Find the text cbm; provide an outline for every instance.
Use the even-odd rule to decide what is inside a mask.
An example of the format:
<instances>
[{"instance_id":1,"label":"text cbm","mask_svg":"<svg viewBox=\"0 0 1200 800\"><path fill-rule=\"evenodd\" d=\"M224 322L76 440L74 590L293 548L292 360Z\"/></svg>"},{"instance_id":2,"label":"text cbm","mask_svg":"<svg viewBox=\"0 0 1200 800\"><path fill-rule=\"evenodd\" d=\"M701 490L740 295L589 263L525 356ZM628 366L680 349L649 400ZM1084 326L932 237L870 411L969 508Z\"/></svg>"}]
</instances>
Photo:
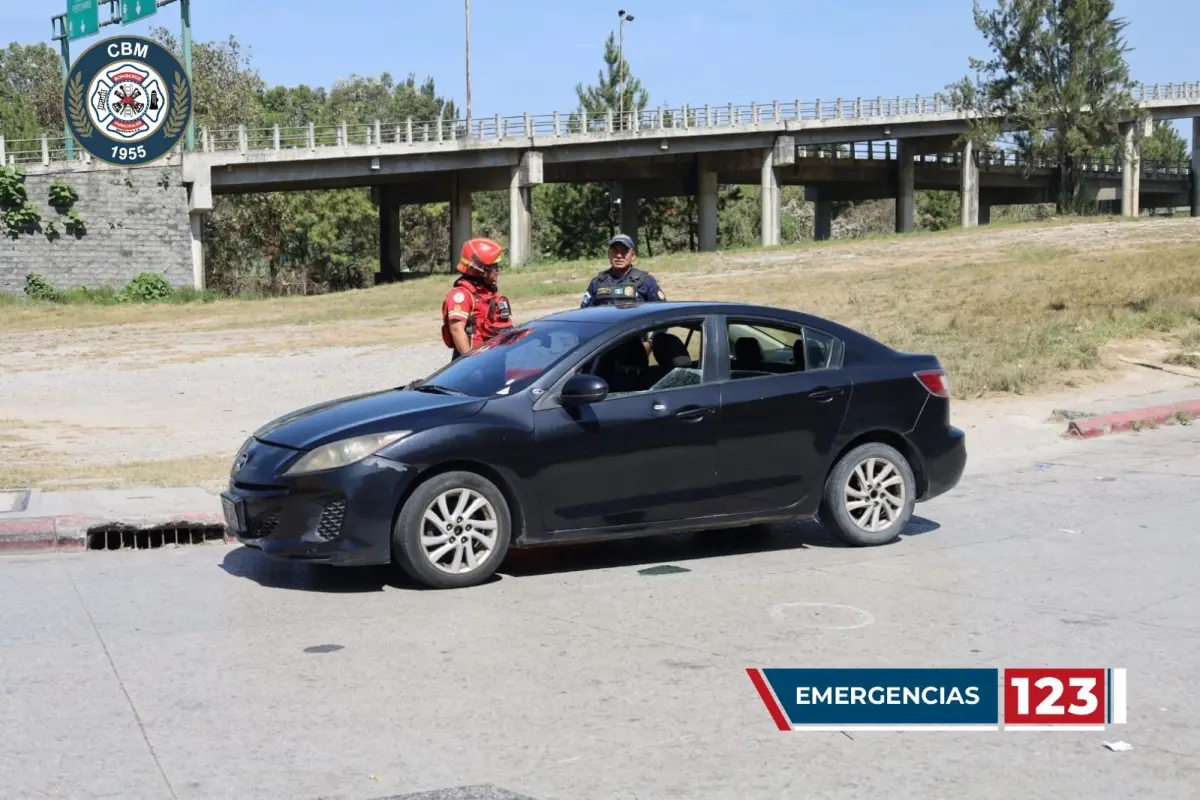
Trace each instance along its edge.
<instances>
[{"instance_id":1,"label":"text cbm","mask_svg":"<svg viewBox=\"0 0 1200 800\"><path fill-rule=\"evenodd\" d=\"M110 43L107 48L107 52L109 56L114 58L123 56L127 57L131 56L144 59L148 54L148 45L141 43L134 43L125 41Z\"/></svg>"}]
</instances>

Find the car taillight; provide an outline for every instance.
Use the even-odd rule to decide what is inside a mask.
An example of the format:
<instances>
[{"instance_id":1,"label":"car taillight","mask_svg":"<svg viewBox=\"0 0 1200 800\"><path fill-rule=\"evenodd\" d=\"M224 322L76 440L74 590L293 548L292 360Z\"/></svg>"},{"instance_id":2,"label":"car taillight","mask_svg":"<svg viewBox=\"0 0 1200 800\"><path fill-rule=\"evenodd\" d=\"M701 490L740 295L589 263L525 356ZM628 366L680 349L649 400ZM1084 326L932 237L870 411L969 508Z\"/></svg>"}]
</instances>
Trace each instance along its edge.
<instances>
[{"instance_id":1,"label":"car taillight","mask_svg":"<svg viewBox=\"0 0 1200 800\"><path fill-rule=\"evenodd\" d=\"M950 394L950 383L948 375L941 369L927 370L914 373L915 377L921 382L930 393L938 397L949 398Z\"/></svg>"}]
</instances>

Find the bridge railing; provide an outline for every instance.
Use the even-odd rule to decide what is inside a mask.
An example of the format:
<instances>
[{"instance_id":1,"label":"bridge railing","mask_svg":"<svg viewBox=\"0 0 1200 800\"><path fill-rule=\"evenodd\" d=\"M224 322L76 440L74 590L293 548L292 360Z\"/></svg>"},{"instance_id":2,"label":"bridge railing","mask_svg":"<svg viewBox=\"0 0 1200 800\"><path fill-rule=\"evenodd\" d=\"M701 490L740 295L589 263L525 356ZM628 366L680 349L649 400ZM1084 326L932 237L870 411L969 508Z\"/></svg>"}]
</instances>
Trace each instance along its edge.
<instances>
[{"instance_id":1,"label":"bridge railing","mask_svg":"<svg viewBox=\"0 0 1200 800\"><path fill-rule=\"evenodd\" d=\"M260 126L200 130L196 148L209 152L241 152L335 147L351 145L420 144L463 139L501 141L512 138L545 137L578 134L606 135L618 131L694 128L737 129L764 123L851 120L901 116L916 117L959 112L946 94L938 93L909 97L800 100L648 109L618 113L588 114L579 109L549 114L476 117L468 125L465 119L403 120L382 120L367 124ZM0 143L0 164L46 164L65 159L65 140L62 136ZM1141 85L1133 91L1136 101L1200 101L1200 82L1192 83ZM81 147L76 147L75 159L86 159Z\"/></svg>"},{"instance_id":2,"label":"bridge railing","mask_svg":"<svg viewBox=\"0 0 1200 800\"><path fill-rule=\"evenodd\" d=\"M892 140L797 147L797 156L802 159L830 159L848 161L896 161L898 149ZM978 152L977 163L982 170L1016 169L1047 170L1057 168L1057 163L1049 159L1031 159L1014 150L989 149ZM1173 177L1186 178L1190 176L1190 160L1142 160L1140 166L1142 176L1169 178ZM1120 159L1086 158L1080 168L1086 173L1101 174L1106 173L1119 174L1124 170ZM962 158L962 152L951 152L918 155L913 158L920 163L960 166Z\"/></svg>"}]
</instances>

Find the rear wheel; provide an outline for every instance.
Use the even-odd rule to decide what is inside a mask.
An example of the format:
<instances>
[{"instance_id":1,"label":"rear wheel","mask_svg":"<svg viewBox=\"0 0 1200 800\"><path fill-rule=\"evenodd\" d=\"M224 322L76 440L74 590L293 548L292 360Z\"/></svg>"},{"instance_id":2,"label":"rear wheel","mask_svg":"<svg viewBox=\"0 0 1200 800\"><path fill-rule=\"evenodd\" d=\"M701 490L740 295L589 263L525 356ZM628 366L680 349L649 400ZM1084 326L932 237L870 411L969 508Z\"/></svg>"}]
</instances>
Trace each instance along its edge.
<instances>
[{"instance_id":1,"label":"rear wheel","mask_svg":"<svg viewBox=\"0 0 1200 800\"><path fill-rule=\"evenodd\" d=\"M404 505L393 531L393 557L408 576L435 589L463 588L480 584L495 573L507 553L511 532L511 516L505 497L492 482L473 472L455 471L437 475L419 486Z\"/></svg>"},{"instance_id":2,"label":"rear wheel","mask_svg":"<svg viewBox=\"0 0 1200 800\"><path fill-rule=\"evenodd\" d=\"M896 539L908 524L915 504L916 482L911 466L901 453L891 446L877 442L868 442L853 449L839 460L827 478L819 513L820 520L828 531L842 541L855 546L876 546L886 544Z\"/></svg>"}]
</instances>

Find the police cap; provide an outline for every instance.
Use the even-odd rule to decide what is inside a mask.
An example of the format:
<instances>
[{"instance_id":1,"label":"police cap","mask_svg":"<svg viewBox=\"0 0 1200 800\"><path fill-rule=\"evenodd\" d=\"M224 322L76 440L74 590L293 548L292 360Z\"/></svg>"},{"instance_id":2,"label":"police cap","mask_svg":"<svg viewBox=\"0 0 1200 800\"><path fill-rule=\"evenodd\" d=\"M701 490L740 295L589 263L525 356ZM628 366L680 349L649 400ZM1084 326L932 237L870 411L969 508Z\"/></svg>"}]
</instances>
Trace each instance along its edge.
<instances>
[{"instance_id":1,"label":"police cap","mask_svg":"<svg viewBox=\"0 0 1200 800\"><path fill-rule=\"evenodd\" d=\"M618 234L608 241L608 248L619 244L632 251L636 251L636 248L631 237L625 234Z\"/></svg>"}]
</instances>

